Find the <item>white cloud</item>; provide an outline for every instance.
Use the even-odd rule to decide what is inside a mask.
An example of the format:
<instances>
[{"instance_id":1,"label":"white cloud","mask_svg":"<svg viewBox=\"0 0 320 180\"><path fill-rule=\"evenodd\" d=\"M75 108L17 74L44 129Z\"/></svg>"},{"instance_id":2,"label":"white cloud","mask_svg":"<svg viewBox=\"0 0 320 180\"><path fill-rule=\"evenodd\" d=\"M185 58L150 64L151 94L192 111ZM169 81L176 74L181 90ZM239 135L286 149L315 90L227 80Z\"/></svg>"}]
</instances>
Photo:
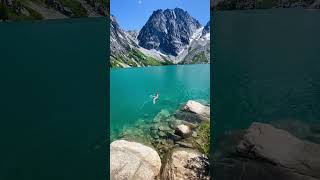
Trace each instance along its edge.
<instances>
[{"instance_id":1,"label":"white cloud","mask_svg":"<svg viewBox=\"0 0 320 180\"><path fill-rule=\"evenodd\" d=\"M139 0L138 3L138 4L142 4L142 0Z\"/></svg>"}]
</instances>

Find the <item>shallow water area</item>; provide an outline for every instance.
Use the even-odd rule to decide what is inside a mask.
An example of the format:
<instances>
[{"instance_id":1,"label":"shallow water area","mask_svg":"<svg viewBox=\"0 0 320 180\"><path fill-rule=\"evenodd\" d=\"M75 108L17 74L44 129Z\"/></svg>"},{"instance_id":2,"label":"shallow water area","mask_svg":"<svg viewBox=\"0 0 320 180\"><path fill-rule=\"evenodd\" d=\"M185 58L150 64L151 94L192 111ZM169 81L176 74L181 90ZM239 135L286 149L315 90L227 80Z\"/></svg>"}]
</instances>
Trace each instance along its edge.
<instances>
[{"instance_id":1,"label":"shallow water area","mask_svg":"<svg viewBox=\"0 0 320 180\"><path fill-rule=\"evenodd\" d=\"M136 126L142 126L148 122L152 122L157 115L161 111L166 113L170 116L186 102L191 99L199 101L210 105L210 64L200 64L198 65L188 65L166 66L122 69L112 69L110 78L111 82L110 87L110 119L111 141L118 138L119 135L124 131ZM160 97L154 105L152 97L158 92Z\"/></svg>"}]
</instances>

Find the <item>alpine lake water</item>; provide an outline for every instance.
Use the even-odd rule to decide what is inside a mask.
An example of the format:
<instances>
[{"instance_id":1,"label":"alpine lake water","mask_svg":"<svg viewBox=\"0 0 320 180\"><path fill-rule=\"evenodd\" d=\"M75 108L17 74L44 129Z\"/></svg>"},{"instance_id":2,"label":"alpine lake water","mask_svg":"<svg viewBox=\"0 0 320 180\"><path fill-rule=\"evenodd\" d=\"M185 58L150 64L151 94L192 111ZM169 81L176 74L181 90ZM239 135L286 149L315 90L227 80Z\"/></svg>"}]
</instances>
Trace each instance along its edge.
<instances>
[{"instance_id":1,"label":"alpine lake water","mask_svg":"<svg viewBox=\"0 0 320 180\"><path fill-rule=\"evenodd\" d=\"M159 113L167 117L171 116L173 113L189 100L196 100L205 104L210 104L210 64L199 64L197 65L175 65L137 68L121 69L112 69L110 77L110 131L111 141L121 138L124 134L131 135L138 134L147 136L150 134L143 134L143 125L153 122ZM154 105L152 96L159 92L159 98Z\"/></svg>"},{"instance_id":2,"label":"alpine lake water","mask_svg":"<svg viewBox=\"0 0 320 180\"><path fill-rule=\"evenodd\" d=\"M288 9L272 9L268 10L228 11L213 13L214 36L212 49L214 54L212 64L213 77L212 82L214 87L212 99L214 130L214 138L224 141L224 136L242 129L246 129L254 122L268 123L285 130L300 138L320 144L320 130L320 64L319 59L320 47L318 43L320 39L319 32L320 26L316 23L320 17L320 10Z\"/></svg>"},{"instance_id":3,"label":"alpine lake water","mask_svg":"<svg viewBox=\"0 0 320 180\"><path fill-rule=\"evenodd\" d=\"M0 76L1 87L0 92L1 121L2 120L1 130L2 143L0 152L2 160L0 164L0 179L27 179L38 180L75 179L82 180L95 179L100 180L105 179L107 173L106 166L108 162L105 151L107 144L103 143L107 137L106 129L107 123L107 111L105 107L108 103L106 76L107 61L104 49L107 37L107 22L105 18L83 18L78 19L67 19L25 22L0 22L1 39L0 48L1 55Z\"/></svg>"}]
</instances>

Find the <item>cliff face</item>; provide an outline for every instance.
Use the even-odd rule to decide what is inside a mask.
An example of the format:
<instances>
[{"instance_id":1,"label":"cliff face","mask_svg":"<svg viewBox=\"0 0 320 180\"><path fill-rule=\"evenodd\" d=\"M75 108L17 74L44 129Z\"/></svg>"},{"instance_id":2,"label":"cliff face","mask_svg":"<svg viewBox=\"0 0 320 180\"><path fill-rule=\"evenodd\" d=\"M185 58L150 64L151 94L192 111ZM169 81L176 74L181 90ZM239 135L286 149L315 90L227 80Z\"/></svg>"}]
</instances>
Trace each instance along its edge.
<instances>
[{"instance_id":1,"label":"cliff face","mask_svg":"<svg viewBox=\"0 0 320 180\"><path fill-rule=\"evenodd\" d=\"M210 21L203 28L201 25L196 19L192 17L185 11L176 7L175 9L155 10L141 30L131 30L127 31L123 30L117 22L115 17L111 16L110 38L111 56L111 65L114 67L148 66L153 65L180 64L209 63L210 61Z\"/></svg>"},{"instance_id":2,"label":"cliff face","mask_svg":"<svg viewBox=\"0 0 320 180\"><path fill-rule=\"evenodd\" d=\"M110 18L110 51L111 49L110 63L112 67L140 67L152 65L161 65L167 62L159 56L155 57L147 53L142 52L142 50L138 43L137 37L139 32L137 31L126 31L120 27L115 16L111 15Z\"/></svg>"},{"instance_id":3,"label":"cliff face","mask_svg":"<svg viewBox=\"0 0 320 180\"><path fill-rule=\"evenodd\" d=\"M127 32L124 31L119 25L116 19L112 14L110 17L110 45L111 51L114 56L124 55L130 51L132 47L137 47L137 44L129 37L128 36Z\"/></svg>"},{"instance_id":4,"label":"cliff face","mask_svg":"<svg viewBox=\"0 0 320 180\"><path fill-rule=\"evenodd\" d=\"M191 37L195 32L195 31L201 27L200 23L195 19L188 14L188 12L178 8L173 9L159 10L153 12L149 19L143 27L140 32L138 38L140 46L147 49L155 49L169 55L177 56L184 46L189 44Z\"/></svg>"}]
</instances>

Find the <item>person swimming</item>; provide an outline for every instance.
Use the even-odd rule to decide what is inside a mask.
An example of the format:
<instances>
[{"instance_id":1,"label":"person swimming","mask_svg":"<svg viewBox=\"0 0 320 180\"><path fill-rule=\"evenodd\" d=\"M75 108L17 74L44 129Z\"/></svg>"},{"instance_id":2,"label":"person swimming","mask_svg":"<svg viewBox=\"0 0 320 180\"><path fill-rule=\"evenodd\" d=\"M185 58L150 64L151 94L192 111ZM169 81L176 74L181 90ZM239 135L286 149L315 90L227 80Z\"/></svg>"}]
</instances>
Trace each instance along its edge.
<instances>
[{"instance_id":1,"label":"person swimming","mask_svg":"<svg viewBox=\"0 0 320 180\"><path fill-rule=\"evenodd\" d=\"M154 105L159 97L158 91L154 97L153 95L153 103Z\"/></svg>"}]
</instances>

